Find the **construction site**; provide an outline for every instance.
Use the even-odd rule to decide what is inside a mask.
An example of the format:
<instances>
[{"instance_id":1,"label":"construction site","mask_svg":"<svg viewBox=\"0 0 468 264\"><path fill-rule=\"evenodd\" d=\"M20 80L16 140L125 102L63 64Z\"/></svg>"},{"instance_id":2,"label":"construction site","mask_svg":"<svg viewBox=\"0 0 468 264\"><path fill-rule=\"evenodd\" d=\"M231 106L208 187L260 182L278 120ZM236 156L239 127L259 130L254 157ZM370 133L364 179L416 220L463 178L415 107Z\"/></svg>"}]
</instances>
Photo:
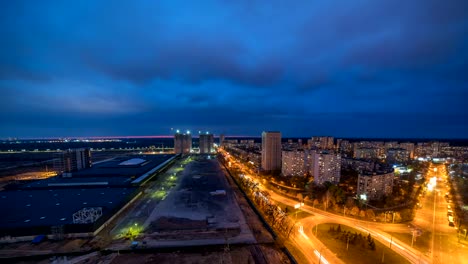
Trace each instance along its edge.
<instances>
[{"instance_id":1,"label":"construction site","mask_svg":"<svg viewBox=\"0 0 468 264\"><path fill-rule=\"evenodd\" d=\"M268 232L264 225L214 155L190 155L182 157L171 155L158 155L136 156L132 155L108 160L95 164L91 168L72 173L71 177L53 177L8 187L2 192L0 209L14 212L0 221L3 242L0 246L0 258L28 263L43 263L67 261L73 263L124 263L151 262L156 259L161 263L208 263L220 261L224 263L289 263L287 256L275 243L274 235ZM18 210L21 205L25 210Z\"/></svg>"}]
</instances>

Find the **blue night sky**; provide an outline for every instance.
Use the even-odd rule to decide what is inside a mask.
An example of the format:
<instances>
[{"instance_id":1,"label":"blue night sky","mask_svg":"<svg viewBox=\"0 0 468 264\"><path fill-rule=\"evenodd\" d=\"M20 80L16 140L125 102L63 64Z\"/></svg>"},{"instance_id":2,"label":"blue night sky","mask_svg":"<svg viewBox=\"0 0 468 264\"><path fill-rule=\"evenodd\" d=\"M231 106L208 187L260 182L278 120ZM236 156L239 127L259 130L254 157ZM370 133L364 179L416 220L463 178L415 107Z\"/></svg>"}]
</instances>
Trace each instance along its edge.
<instances>
[{"instance_id":1,"label":"blue night sky","mask_svg":"<svg viewBox=\"0 0 468 264\"><path fill-rule=\"evenodd\" d=\"M14 1L0 2L0 137L114 136L135 135L168 135L172 128L210 131L218 134L259 136L263 130L281 130L285 136L329 135L339 137L400 137L467 138L468 131L468 0L427 0L281 1L212 1Z\"/></svg>"}]
</instances>

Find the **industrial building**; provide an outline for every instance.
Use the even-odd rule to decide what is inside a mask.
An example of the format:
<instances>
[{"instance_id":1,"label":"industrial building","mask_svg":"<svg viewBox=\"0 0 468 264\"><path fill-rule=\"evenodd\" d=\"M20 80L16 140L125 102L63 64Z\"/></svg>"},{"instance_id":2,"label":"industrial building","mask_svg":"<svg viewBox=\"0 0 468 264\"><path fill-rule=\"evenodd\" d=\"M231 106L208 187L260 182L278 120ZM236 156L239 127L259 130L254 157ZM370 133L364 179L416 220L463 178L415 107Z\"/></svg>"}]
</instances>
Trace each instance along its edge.
<instances>
[{"instance_id":1,"label":"industrial building","mask_svg":"<svg viewBox=\"0 0 468 264\"><path fill-rule=\"evenodd\" d=\"M7 186L6 190L0 192L0 211L9 213L0 218L0 238L37 235L41 234L48 235L59 235L74 234L89 235L96 231L109 219L141 193L140 187L172 163L179 155L138 155L122 157L95 164L90 168L84 169L66 174L67 177L58 176L42 180L34 181L19 185Z\"/></svg>"}]
</instances>

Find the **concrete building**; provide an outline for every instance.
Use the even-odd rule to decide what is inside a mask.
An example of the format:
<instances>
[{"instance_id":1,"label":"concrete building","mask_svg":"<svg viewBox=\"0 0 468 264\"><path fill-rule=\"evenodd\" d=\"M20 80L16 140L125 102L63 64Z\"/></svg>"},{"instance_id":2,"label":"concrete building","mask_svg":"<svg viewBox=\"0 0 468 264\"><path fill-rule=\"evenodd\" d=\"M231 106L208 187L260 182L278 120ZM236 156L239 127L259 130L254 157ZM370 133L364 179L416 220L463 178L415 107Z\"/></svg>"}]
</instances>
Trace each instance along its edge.
<instances>
[{"instance_id":1,"label":"concrete building","mask_svg":"<svg viewBox=\"0 0 468 264\"><path fill-rule=\"evenodd\" d=\"M213 152L214 152L214 139L213 134L200 134L199 139L199 146L200 154L209 154Z\"/></svg>"},{"instance_id":2,"label":"concrete building","mask_svg":"<svg viewBox=\"0 0 468 264\"><path fill-rule=\"evenodd\" d=\"M309 166L308 161L308 151L300 150L286 150L282 152L282 176L303 176L307 175Z\"/></svg>"},{"instance_id":3,"label":"concrete building","mask_svg":"<svg viewBox=\"0 0 468 264\"><path fill-rule=\"evenodd\" d=\"M359 159L347 158L343 158L342 156L341 163L342 168L348 169L352 169L358 171L373 171L375 167L375 162L371 160Z\"/></svg>"},{"instance_id":4,"label":"concrete building","mask_svg":"<svg viewBox=\"0 0 468 264\"><path fill-rule=\"evenodd\" d=\"M401 148L391 148L387 150L386 157L386 162L389 164L398 164L407 163L410 158L410 153L408 150Z\"/></svg>"},{"instance_id":5,"label":"concrete building","mask_svg":"<svg viewBox=\"0 0 468 264\"><path fill-rule=\"evenodd\" d=\"M396 141L388 141L390 142L385 142L385 145L384 146L386 150L392 148L399 148L399 143Z\"/></svg>"},{"instance_id":6,"label":"concrete building","mask_svg":"<svg viewBox=\"0 0 468 264\"><path fill-rule=\"evenodd\" d=\"M379 156L379 149L375 148L368 148L364 147L362 148L358 148L354 150L354 158L359 159L377 159Z\"/></svg>"},{"instance_id":7,"label":"concrete building","mask_svg":"<svg viewBox=\"0 0 468 264\"><path fill-rule=\"evenodd\" d=\"M66 173L76 171L87 168L90 168L92 163L91 160L91 153L89 148L81 148L79 149L72 149L66 150L57 154L56 155L54 161L54 169L58 172L64 172Z\"/></svg>"},{"instance_id":8,"label":"concrete building","mask_svg":"<svg viewBox=\"0 0 468 264\"><path fill-rule=\"evenodd\" d=\"M222 146L224 141L225 141L225 135L224 134L220 134L219 137L219 146Z\"/></svg>"},{"instance_id":9,"label":"concrete building","mask_svg":"<svg viewBox=\"0 0 468 264\"><path fill-rule=\"evenodd\" d=\"M410 159L413 159L414 157L415 148L415 144L410 142L406 142L404 143L400 143L400 148L407 149L405 150L409 151L410 155Z\"/></svg>"},{"instance_id":10,"label":"concrete building","mask_svg":"<svg viewBox=\"0 0 468 264\"><path fill-rule=\"evenodd\" d=\"M341 140L338 147L340 152L343 153L352 153L353 151L353 144L347 140Z\"/></svg>"},{"instance_id":11,"label":"concrete building","mask_svg":"<svg viewBox=\"0 0 468 264\"><path fill-rule=\"evenodd\" d=\"M341 157L339 154L335 154L326 152L319 152L313 154L312 167L314 181L317 185L321 185L327 181L333 183L337 184L340 180L341 170Z\"/></svg>"},{"instance_id":12,"label":"concrete building","mask_svg":"<svg viewBox=\"0 0 468 264\"><path fill-rule=\"evenodd\" d=\"M262 162L261 166L264 171L277 171L281 170L282 161L281 154L281 132L262 132Z\"/></svg>"},{"instance_id":13,"label":"concrete building","mask_svg":"<svg viewBox=\"0 0 468 264\"><path fill-rule=\"evenodd\" d=\"M189 131L186 131L188 132L183 134L178 131L177 132L174 136L174 152L177 154L187 154L191 152L192 146L192 137Z\"/></svg>"},{"instance_id":14,"label":"concrete building","mask_svg":"<svg viewBox=\"0 0 468 264\"><path fill-rule=\"evenodd\" d=\"M446 148L450 145L446 142L441 142L435 141L431 142L418 142L415 148L415 156L420 157L437 158L442 156L442 148Z\"/></svg>"},{"instance_id":15,"label":"concrete building","mask_svg":"<svg viewBox=\"0 0 468 264\"><path fill-rule=\"evenodd\" d=\"M358 177L357 194L358 196L362 195L366 195L367 200L376 200L381 198L385 195L389 195L392 194L393 186L394 174L393 169L389 169L391 170L372 172L364 172L359 174Z\"/></svg>"},{"instance_id":16,"label":"concrete building","mask_svg":"<svg viewBox=\"0 0 468 264\"><path fill-rule=\"evenodd\" d=\"M309 140L308 141L309 148L316 149L320 149L324 150L329 149L333 149L334 147L334 138L332 137L324 136L322 137L313 137Z\"/></svg>"}]
</instances>

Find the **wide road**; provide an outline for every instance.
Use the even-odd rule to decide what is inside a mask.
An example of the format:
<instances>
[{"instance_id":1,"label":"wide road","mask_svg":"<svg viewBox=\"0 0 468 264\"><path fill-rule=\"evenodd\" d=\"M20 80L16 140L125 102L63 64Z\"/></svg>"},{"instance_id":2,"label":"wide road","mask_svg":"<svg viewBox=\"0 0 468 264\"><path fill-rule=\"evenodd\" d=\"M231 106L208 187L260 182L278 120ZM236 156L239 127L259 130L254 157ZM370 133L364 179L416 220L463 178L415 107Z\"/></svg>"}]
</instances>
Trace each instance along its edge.
<instances>
[{"instance_id":1,"label":"wide road","mask_svg":"<svg viewBox=\"0 0 468 264\"><path fill-rule=\"evenodd\" d=\"M325 223L335 223L353 227L362 231L370 233L375 239L393 250L405 258L412 263L430 263L430 259L421 252L412 248L397 239L394 238L386 232L399 232L403 231L408 232L410 231L407 225L403 224L392 224L378 223L358 220L322 211L307 205L303 205L300 209L306 212L313 214L313 216L300 220L304 228L304 232L309 238L314 236L314 229L315 225ZM272 199L287 205L292 206L298 202L270 191L271 199ZM312 248L315 250L318 248Z\"/></svg>"},{"instance_id":2,"label":"wide road","mask_svg":"<svg viewBox=\"0 0 468 264\"><path fill-rule=\"evenodd\" d=\"M299 232L299 235L305 235L306 239L310 241L314 236L312 229L316 224L325 223L337 223L353 227L365 232L369 232L378 241L387 246L405 258L412 263L431 263L430 258L417 250L393 237L386 232L408 232L412 231L405 224L391 224L362 221L335 214L330 213L305 205L300 208L306 212L312 213L314 216L301 220L303 227L303 232ZM297 247L310 259L312 253L324 251L324 253L316 256L316 260L323 255L326 258L328 258L330 263L336 263L339 261L335 254L328 252L322 246L318 246L318 243L301 243L296 243ZM270 191L260 184L260 188L268 191L272 199L287 205L293 206L299 202L297 201ZM229 155L227 155L230 166L237 167L255 179L254 174L243 164L237 161ZM294 236L293 242L298 242L298 236ZM228 154L221 150L222 155ZM256 179L259 183L260 180Z\"/></svg>"},{"instance_id":3,"label":"wide road","mask_svg":"<svg viewBox=\"0 0 468 264\"><path fill-rule=\"evenodd\" d=\"M448 204L453 208L453 204L449 204L444 196L450 189L446 186L447 174L446 169L444 164L431 164L425 179L437 177L436 185L432 188L428 188L425 195L421 199L422 208L417 211L414 219L413 224L418 227L424 232L431 232L431 239L428 252L432 260L432 263L468 263L468 242L461 237L460 244L457 236L457 230L455 226L449 226L448 215Z\"/></svg>"}]
</instances>

